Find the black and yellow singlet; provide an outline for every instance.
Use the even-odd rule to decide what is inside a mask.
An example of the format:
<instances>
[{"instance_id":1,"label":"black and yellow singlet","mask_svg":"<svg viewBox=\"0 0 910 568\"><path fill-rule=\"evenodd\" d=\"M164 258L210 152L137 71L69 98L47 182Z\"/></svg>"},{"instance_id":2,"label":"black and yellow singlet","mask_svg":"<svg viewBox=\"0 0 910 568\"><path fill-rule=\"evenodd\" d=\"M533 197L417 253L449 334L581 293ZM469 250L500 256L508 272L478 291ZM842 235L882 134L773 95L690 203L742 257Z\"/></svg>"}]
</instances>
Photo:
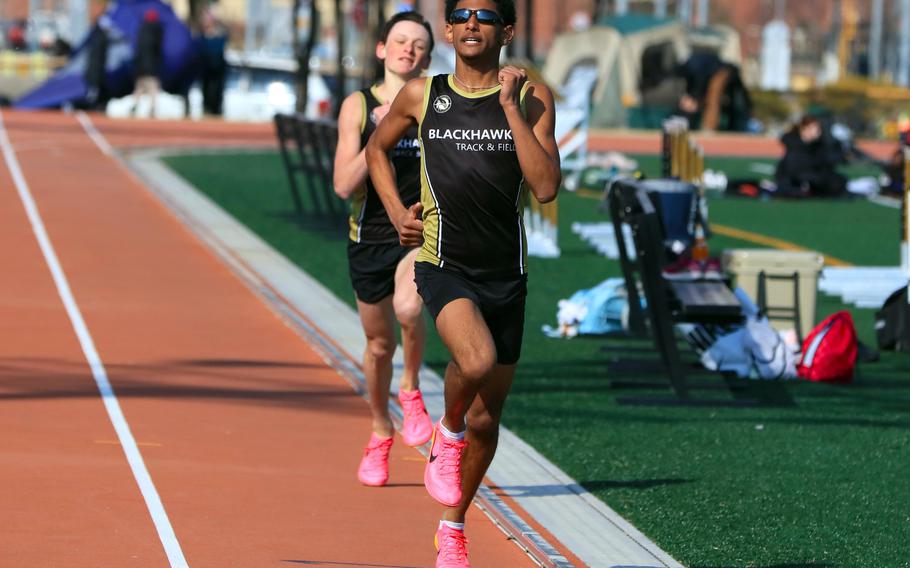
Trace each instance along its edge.
<instances>
[{"instance_id":1,"label":"black and yellow singlet","mask_svg":"<svg viewBox=\"0 0 910 568\"><path fill-rule=\"evenodd\" d=\"M421 200L423 204L424 244L416 259L478 278L508 278L526 273L527 246L523 222L524 183L509 125L499 101L500 86L472 93L458 88L450 75L438 75L427 80L423 111L419 131L422 153ZM521 94L523 105L527 83Z\"/></svg>"},{"instance_id":2,"label":"black and yellow singlet","mask_svg":"<svg viewBox=\"0 0 910 568\"><path fill-rule=\"evenodd\" d=\"M350 229L349 238L353 242L374 244L398 242L398 236L369 177L367 178L364 185L356 189L352 197L349 221ZM416 127L408 131L390 155L395 172L400 196L405 207L409 207L418 201L420 194L420 150ZM361 148L365 147L377 125L373 113L374 109L383 104L379 99L375 86L359 91L363 105L361 128Z\"/></svg>"}]
</instances>

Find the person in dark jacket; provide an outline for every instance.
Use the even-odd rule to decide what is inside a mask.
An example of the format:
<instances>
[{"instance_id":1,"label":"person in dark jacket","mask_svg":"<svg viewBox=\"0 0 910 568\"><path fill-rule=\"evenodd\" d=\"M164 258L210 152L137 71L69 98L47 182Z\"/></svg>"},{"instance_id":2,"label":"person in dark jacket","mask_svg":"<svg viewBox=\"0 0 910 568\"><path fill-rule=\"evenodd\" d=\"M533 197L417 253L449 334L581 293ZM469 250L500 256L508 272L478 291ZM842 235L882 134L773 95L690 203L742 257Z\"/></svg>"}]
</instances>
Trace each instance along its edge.
<instances>
[{"instance_id":1,"label":"person in dark jacket","mask_svg":"<svg viewBox=\"0 0 910 568\"><path fill-rule=\"evenodd\" d=\"M678 75L685 79L685 93L681 96L678 107L678 112L689 120L691 127L709 131L721 130L730 131L746 131L752 108L751 99L742 81L738 67L722 60L714 52L694 52L678 69Z\"/></svg>"},{"instance_id":2,"label":"person in dark jacket","mask_svg":"<svg viewBox=\"0 0 910 568\"><path fill-rule=\"evenodd\" d=\"M159 20L159 13L151 8L145 11L142 24L139 30L134 62L136 77L136 83L133 95L134 99L134 113L138 108L142 97L146 96L150 97L150 115L154 116L156 99L160 89L160 73L162 61L163 29Z\"/></svg>"},{"instance_id":3,"label":"person in dark jacket","mask_svg":"<svg viewBox=\"0 0 910 568\"><path fill-rule=\"evenodd\" d=\"M86 84L86 91L85 102L87 109L96 110L104 109L110 97L106 85L106 65L109 46L109 36L110 20L104 16L99 19L97 26L91 32L88 42L88 54L84 77Z\"/></svg>"},{"instance_id":4,"label":"person in dark jacket","mask_svg":"<svg viewBox=\"0 0 910 568\"><path fill-rule=\"evenodd\" d=\"M225 50L228 40L227 30L217 20L211 10L207 8L200 17L199 34L196 39L199 58L199 69L202 86L204 112L214 115L222 115L223 96L227 73L227 63L225 59Z\"/></svg>"},{"instance_id":5,"label":"person in dark jacket","mask_svg":"<svg viewBox=\"0 0 910 568\"><path fill-rule=\"evenodd\" d=\"M845 195L847 179L836 171L836 166L843 162L843 155L837 152L833 152L829 146L823 143L822 127L818 119L812 116L804 116L794 127L781 137L786 152L776 167L775 178L779 195L826 197L837 197Z\"/></svg>"}]
</instances>

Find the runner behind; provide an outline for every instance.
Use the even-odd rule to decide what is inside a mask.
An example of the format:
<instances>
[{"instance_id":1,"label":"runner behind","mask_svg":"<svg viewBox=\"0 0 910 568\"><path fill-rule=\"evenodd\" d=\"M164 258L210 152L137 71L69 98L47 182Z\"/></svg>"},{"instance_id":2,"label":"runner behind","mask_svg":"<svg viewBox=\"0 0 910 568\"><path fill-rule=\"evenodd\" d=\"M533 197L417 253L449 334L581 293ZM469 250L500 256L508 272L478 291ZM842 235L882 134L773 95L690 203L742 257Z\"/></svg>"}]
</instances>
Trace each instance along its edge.
<instances>
[{"instance_id":1,"label":"runner behind","mask_svg":"<svg viewBox=\"0 0 910 568\"><path fill-rule=\"evenodd\" d=\"M363 149L371 135L388 111L391 102L408 80L419 77L429 65L433 39L429 24L416 12L404 12L395 15L384 25L375 55L383 62L383 82L349 95L342 104L338 121L338 143L335 156L334 191L344 199L351 198L350 227L348 249L349 271L357 302L358 311L367 340L363 363L372 417L372 432L358 469L358 480L367 486L383 486L389 479L388 459L394 431L388 408L393 371L392 360L396 347L395 320L399 321L404 355L404 366L399 389L399 398L404 414L402 437L406 445L419 446L430 440L432 426L419 390L418 373L422 361L425 333L421 300L414 285L413 266L417 248L399 245L397 233L367 176L367 166ZM420 155L415 129L411 129L392 152L400 201L409 205L419 200L419 173Z\"/></svg>"}]
</instances>

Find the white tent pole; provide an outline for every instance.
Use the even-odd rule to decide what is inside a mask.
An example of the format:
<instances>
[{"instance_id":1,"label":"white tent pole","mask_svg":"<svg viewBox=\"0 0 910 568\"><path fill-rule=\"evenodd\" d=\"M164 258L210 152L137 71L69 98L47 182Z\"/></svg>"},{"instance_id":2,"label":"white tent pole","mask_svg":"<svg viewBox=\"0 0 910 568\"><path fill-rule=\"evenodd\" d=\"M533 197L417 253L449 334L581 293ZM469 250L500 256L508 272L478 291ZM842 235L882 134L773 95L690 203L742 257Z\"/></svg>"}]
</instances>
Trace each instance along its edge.
<instances>
[{"instance_id":1,"label":"white tent pole","mask_svg":"<svg viewBox=\"0 0 910 568\"><path fill-rule=\"evenodd\" d=\"M708 25L709 17L709 0L699 0L697 23L698 27L705 27Z\"/></svg>"},{"instance_id":2,"label":"white tent pole","mask_svg":"<svg viewBox=\"0 0 910 568\"><path fill-rule=\"evenodd\" d=\"M29 0L29 10L28 14L29 18L36 16L39 11L43 9L43 4L44 4L42 0Z\"/></svg>"},{"instance_id":3,"label":"white tent pole","mask_svg":"<svg viewBox=\"0 0 910 568\"><path fill-rule=\"evenodd\" d=\"M79 43L88 32L90 24L89 19L88 0L69 0L70 36L70 43L74 46Z\"/></svg>"},{"instance_id":4,"label":"white tent pole","mask_svg":"<svg viewBox=\"0 0 910 568\"><path fill-rule=\"evenodd\" d=\"M246 5L247 6L246 15L244 39L244 48L247 53L256 50L256 34L259 20L257 14L261 12L260 5L260 0L247 0Z\"/></svg>"},{"instance_id":5,"label":"white tent pole","mask_svg":"<svg viewBox=\"0 0 910 568\"><path fill-rule=\"evenodd\" d=\"M667 11L667 0L654 0L654 16L660 18L666 17Z\"/></svg>"},{"instance_id":6,"label":"white tent pole","mask_svg":"<svg viewBox=\"0 0 910 568\"><path fill-rule=\"evenodd\" d=\"M678 18L682 21L684 25L689 26L691 23L691 15L692 9L691 0L679 0L677 6L677 14Z\"/></svg>"},{"instance_id":7,"label":"white tent pole","mask_svg":"<svg viewBox=\"0 0 910 568\"><path fill-rule=\"evenodd\" d=\"M615 13L618 15L623 15L627 14L629 5L628 0L616 0L615 5Z\"/></svg>"},{"instance_id":8,"label":"white tent pole","mask_svg":"<svg viewBox=\"0 0 910 568\"><path fill-rule=\"evenodd\" d=\"M883 22L883 0L873 0L871 11L870 35L868 51L869 55L869 76L873 79L878 79L881 74L881 53Z\"/></svg>"},{"instance_id":9,"label":"white tent pole","mask_svg":"<svg viewBox=\"0 0 910 568\"><path fill-rule=\"evenodd\" d=\"M900 9L900 24L897 77L897 84L904 87L910 86L910 0L901 0L899 5Z\"/></svg>"}]
</instances>

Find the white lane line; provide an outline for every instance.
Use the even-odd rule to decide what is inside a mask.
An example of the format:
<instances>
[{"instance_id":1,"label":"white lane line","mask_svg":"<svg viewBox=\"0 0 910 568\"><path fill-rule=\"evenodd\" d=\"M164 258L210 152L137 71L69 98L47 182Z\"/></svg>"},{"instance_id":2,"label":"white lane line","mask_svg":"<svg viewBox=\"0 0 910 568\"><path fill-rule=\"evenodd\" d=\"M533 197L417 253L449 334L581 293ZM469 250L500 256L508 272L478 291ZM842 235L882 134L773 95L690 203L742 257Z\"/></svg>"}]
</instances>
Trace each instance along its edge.
<instances>
[{"instance_id":1,"label":"white lane line","mask_svg":"<svg viewBox=\"0 0 910 568\"><path fill-rule=\"evenodd\" d=\"M80 124L91 139L105 155L111 156L113 153L113 149L102 134L97 129L91 121L84 111L78 111L75 115Z\"/></svg>"},{"instance_id":2,"label":"white lane line","mask_svg":"<svg viewBox=\"0 0 910 568\"><path fill-rule=\"evenodd\" d=\"M0 147L33 230L64 306L69 317L102 398L105 407L151 516L172 568L189 568L165 510L108 378L106 370L83 318L49 237L31 192L22 172L5 127L2 114L0 112Z\"/></svg>"}]
</instances>

